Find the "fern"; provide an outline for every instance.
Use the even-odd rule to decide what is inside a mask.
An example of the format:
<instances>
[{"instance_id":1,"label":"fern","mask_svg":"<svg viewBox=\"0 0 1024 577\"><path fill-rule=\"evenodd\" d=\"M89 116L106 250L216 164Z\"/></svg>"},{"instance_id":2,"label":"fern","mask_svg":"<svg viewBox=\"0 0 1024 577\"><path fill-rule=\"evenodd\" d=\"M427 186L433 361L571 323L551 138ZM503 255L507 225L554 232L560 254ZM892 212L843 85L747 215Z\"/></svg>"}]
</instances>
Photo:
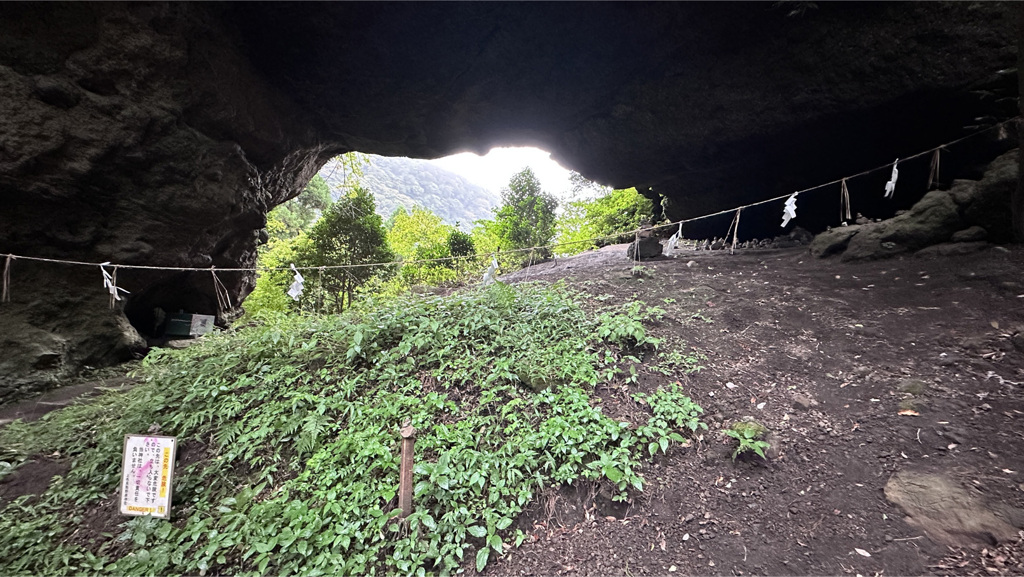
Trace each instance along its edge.
<instances>
[{"instance_id":1,"label":"fern","mask_svg":"<svg viewBox=\"0 0 1024 577\"><path fill-rule=\"evenodd\" d=\"M304 420L302 426L302 432L296 445L296 449L300 456L312 453L319 445L319 441L329 422L329 420L325 415L317 413L311 413Z\"/></svg>"}]
</instances>

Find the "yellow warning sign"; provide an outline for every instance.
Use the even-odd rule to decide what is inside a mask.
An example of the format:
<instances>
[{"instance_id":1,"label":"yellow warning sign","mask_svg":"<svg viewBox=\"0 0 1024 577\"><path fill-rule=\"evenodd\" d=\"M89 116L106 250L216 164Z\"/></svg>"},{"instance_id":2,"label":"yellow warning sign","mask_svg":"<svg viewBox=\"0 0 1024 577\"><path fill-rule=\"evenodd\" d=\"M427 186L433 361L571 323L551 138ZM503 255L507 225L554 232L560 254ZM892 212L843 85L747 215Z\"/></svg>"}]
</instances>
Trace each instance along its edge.
<instances>
[{"instance_id":1,"label":"yellow warning sign","mask_svg":"<svg viewBox=\"0 0 1024 577\"><path fill-rule=\"evenodd\" d=\"M148 515L165 518L170 518L174 464L176 449L176 437L153 435L126 435L125 440L120 495L120 513L126 515Z\"/></svg>"}]
</instances>

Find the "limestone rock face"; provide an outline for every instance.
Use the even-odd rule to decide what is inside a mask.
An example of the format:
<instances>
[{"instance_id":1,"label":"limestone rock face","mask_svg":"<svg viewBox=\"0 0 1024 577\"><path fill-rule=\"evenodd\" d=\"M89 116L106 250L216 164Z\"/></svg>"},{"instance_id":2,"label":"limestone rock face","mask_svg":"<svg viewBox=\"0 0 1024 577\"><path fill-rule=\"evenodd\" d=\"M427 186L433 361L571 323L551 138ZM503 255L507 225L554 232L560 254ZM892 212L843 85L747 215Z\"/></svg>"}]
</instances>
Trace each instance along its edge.
<instances>
[{"instance_id":1,"label":"limestone rock face","mask_svg":"<svg viewBox=\"0 0 1024 577\"><path fill-rule=\"evenodd\" d=\"M944 191L931 191L907 212L882 222L863 226L859 232L851 238L842 256L842 260L868 260L920 249L926 246L949 240L953 232L961 227L961 221L956 206L948 192Z\"/></svg>"},{"instance_id":2,"label":"limestone rock face","mask_svg":"<svg viewBox=\"0 0 1024 577\"><path fill-rule=\"evenodd\" d=\"M1008 208L1010 195L1016 185L1018 169L1016 162L1017 151L1013 150L1001 155L986 168L982 179L977 181L957 180L948 191L936 190L929 192L908 211L881 222L837 228L819 234L811 245L811 253L818 258L840 253L843 261L875 260L915 251L920 256L951 256L969 254L991 246L985 239L1001 242L1009 241L1012 235L1011 222Z\"/></svg>"},{"instance_id":3,"label":"limestone rock face","mask_svg":"<svg viewBox=\"0 0 1024 577\"><path fill-rule=\"evenodd\" d=\"M847 247L851 238L858 233L862 225L850 225L850 226L835 228L817 235L811 243L809 250L813 256L820 257L824 257L843 252Z\"/></svg>"},{"instance_id":4,"label":"limestone rock face","mask_svg":"<svg viewBox=\"0 0 1024 577\"><path fill-rule=\"evenodd\" d=\"M800 17L766 3L208 3L0 3L0 237L0 253L88 262L208 269L253 266L266 211L298 193L327 158L349 151L430 158L465 150L485 151L494 144L541 145L566 165L608 185L641 187L650 196L665 195L669 217L691 216L795 190L888 161L900 150L919 150L961 136L976 117L1003 119L1014 115L1016 40L1011 3L826 3ZM232 305L219 311L210 271L119 269L118 284L131 293L111 312L98 267L56 265L19 259L11 263L11 302L0 304L3 356L0 372L0 399L57 382L87 363L105 363L132 355L161 314L184 310L230 320L253 285L252 273L218 272Z\"/></svg>"}]
</instances>

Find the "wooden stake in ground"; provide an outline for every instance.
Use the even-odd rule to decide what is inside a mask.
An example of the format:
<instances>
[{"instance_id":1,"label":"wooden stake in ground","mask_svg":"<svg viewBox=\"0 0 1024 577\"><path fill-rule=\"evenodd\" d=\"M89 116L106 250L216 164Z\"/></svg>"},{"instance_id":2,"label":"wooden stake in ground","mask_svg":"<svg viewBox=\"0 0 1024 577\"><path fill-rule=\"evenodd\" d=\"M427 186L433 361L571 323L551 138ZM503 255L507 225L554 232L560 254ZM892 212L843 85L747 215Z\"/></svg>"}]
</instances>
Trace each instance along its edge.
<instances>
[{"instance_id":1,"label":"wooden stake in ground","mask_svg":"<svg viewBox=\"0 0 1024 577\"><path fill-rule=\"evenodd\" d=\"M411 426L411 419L406 419L402 426L400 433L402 438L401 447L400 481L399 494L399 507L401 511L400 518L404 518L412 514L413 482L413 461L415 434L415 429Z\"/></svg>"},{"instance_id":2,"label":"wooden stake in ground","mask_svg":"<svg viewBox=\"0 0 1024 577\"><path fill-rule=\"evenodd\" d=\"M730 249L730 255L734 254L735 248L737 243L738 231L738 226L741 212L742 208L738 208L736 214L735 218L732 225L730 226L730 230L733 235L732 243ZM728 240L728 231L725 239Z\"/></svg>"},{"instance_id":3,"label":"wooden stake in ground","mask_svg":"<svg viewBox=\"0 0 1024 577\"><path fill-rule=\"evenodd\" d=\"M848 222L852 221L849 193L845 177L841 182L841 209L840 222Z\"/></svg>"}]
</instances>

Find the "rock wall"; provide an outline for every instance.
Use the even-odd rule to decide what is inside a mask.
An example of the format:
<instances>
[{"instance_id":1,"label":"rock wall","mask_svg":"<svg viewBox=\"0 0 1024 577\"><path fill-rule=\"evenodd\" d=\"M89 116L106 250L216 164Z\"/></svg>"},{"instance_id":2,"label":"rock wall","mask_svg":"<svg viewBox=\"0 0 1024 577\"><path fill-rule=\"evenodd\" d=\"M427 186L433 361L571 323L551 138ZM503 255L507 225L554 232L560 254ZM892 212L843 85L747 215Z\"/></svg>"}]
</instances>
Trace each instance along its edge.
<instances>
[{"instance_id":1,"label":"rock wall","mask_svg":"<svg viewBox=\"0 0 1024 577\"><path fill-rule=\"evenodd\" d=\"M964 254L993 246L988 242L1005 243L1014 240L1009 208L1011 196L1018 183L1019 150L1012 150L1002 155L989 165L980 180L956 180L948 190L934 190L929 192L906 212L884 221L835 228L818 235L810 246L811 253L821 258L839 254L844 261L876 260L913 252L923 256Z\"/></svg>"},{"instance_id":2,"label":"rock wall","mask_svg":"<svg viewBox=\"0 0 1024 577\"><path fill-rule=\"evenodd\" d=\"M591 178L618 186L640 186L653 196L663 195L670 217L689 216L831 179L964 134L966 125L990 124L1015 114L1016 37L1011 3L819 3L817 9L789 16L793 3L113 3L0 3L0 224L0 253L160 267L251 267L267 209L295 195L328 157L348 151L429 157L505 144L539 144ZM156 309L218 312L210 273L120 269L117 282L132 293L111 311L97 269L17 260L11 264L11 302L0 304L0 401L59 382L85 365L105 364L139 353ZM252 289L252 274L219 273L235 305ZM222 310L222 323L238 312Z\"/></svg>"},{"instance_id":3,"label":"rock wall","mask_svg":"<svg viewBox=\"0 0 1024 577\"><path fill-rule=\"evenodd\" d=\"M226 41L230 34L216 21L184 4L129 5L72 3L58 7L28 3L4 6L0 48L0 203L0 253L92 262L179 267L243 267L255 265L256 240L269 208L295 194L326 159L341 148L324 145L307 115L272 87ZM145 331L153 322L154 308L214 313L217 309L211 274L121 269L117 280L130 294L111 311L98 268L13 260L10 266L10 303L0 303L0 401L30 390L55 384L85 366L108 364L140 353L146 347L135 326ZM220 273L235 303L252 288L253 278L236 273Z\"/></svg>"}]
</instances>

